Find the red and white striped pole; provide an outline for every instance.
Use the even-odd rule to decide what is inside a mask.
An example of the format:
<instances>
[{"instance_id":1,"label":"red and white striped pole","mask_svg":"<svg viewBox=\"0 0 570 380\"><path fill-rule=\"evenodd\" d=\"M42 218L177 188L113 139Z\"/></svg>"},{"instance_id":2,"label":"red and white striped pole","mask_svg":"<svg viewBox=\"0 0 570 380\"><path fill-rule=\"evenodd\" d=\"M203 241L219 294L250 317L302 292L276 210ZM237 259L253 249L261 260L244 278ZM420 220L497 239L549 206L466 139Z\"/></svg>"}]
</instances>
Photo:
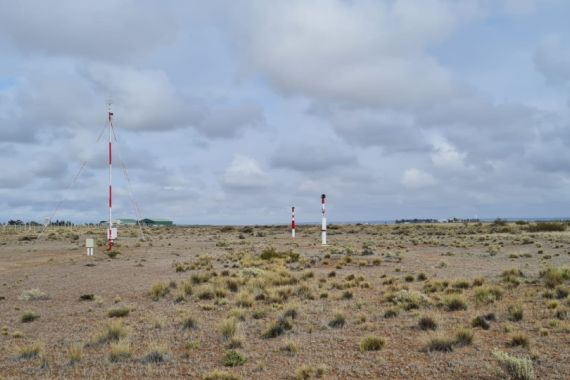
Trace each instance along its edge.
<instances>
[{"instance_id":1,"label":"red and white striped pole","mask_svg":"<svg viewBox=\"0 0 570 380\"><path fill-rule=\"evenodd\" d=\"M112 210L112 118L114 114L110 109L110 105L109 103L108 120L109 135L108 148L109 177L108 199L109 215L108 238L108 249L109 251L113 248Z\"/></svg>"},{"instance_id":2,"label":"red and white striped pole","mask_svg":"<svg viewBox=\"0 0 570 380\"><path fill-rule=\"evenodd\" d=\"M293 205L291 208L292 215L291 226L291 232L292 238L295 238L296 231L295 214L295 208Z\"/></svg>"},{"instance_id":3,"label":"red and white striped pole","mask_svg":"<svg viewBox=\"0 0 570 380\"><path fill-rule=\"evenodd\" d=\"M321 204L322 218L321 235L322 241L322 245L326 245L327 243L327 234L326 236L327 231L326 212L325 207L325 203L326 195L322 193L321 198Z\"/></svg>"}]
</instances>

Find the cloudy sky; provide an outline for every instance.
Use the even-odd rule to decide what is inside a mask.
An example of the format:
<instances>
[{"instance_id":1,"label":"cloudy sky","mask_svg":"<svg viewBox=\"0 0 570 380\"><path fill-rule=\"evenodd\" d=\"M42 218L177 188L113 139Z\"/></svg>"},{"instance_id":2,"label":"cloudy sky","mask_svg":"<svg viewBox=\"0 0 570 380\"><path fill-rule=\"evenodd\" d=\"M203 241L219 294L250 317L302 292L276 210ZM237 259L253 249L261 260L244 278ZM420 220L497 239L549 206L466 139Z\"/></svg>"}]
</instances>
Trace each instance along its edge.
<instances>
[{"instance_id":1,"label":"cloudy sky","mask_svg":"<svg viewBox=\"0 0 570 380\"><path fill-rule=\"evenodd\" d=\"M320 193L327 193L330 221L359 221L419 217L570 217L570 3L566 0L221 0L205 1L97 0L20 1L0 0L0 220L17 219L42 221L57 209L55 218L84 222L106 219L106 138L97 139L106 123L107 99L112 99L117 138L114 177L116 217L135 217L129 192L137 202L143 216L171 218L178 223L223 224L288 223L290 205L297 206L298 222L320 220ZM85 161L85 167L76 182L72 182ZM121 163L128 169L128 182Z\"/></svg>"}]
</instances>

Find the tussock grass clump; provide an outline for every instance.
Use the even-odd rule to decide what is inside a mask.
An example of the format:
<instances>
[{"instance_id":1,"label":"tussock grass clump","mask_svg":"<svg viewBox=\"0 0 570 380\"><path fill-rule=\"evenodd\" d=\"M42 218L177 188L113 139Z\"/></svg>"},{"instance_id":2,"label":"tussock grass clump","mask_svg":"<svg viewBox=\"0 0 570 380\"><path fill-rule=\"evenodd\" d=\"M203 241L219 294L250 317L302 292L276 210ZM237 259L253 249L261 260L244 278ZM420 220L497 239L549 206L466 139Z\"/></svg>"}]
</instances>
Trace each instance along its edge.
<instances>
[{"instance_id":1,"label":"tussock grass clump","mask_svg":"<svg viewBox=\"0 0 570 380\"><path fill-rule=\"evenodd\" d=\"M142 362L146 364L153 363L160 363L166 361L168 351L165 345L157 344L152 344L148 349L145 355L141 359Z\"/></svg>"},{"instance_id":2,"label":"tussock grass clump","mask_svg":"<svg viewBox=\"0 0 570 380\"><path fill-rule=\"evenodd\" d=\"M281 351L285 352L292 355L298 353L300 349L299 343L295 341L287 339L283 341L283 345L281 347Z\"/></svg>"},{"instance_id":3,"label":"tussock grass clump","mask_svg":"<svg viewBox=\"0 0 570 380\"><path fill-rule=\"evenodd\" d=\"M532 360L525 358L519 358L512 356L507 353L497 350L492 353L497 360L499 365L508 376L513 380L534 380L535 378L534 370Z\"/></svg>"},{"instance_id":4,"label":"tussock grass clump","mask_svg":"<svg viewBox=\"0 0 570 380\"><path fill-rule=\"evenodd\" d=\"M180 323L183 329L196 329L198 326L197 320L192 316L190 315L187 315L183 316L181 321Z\"/></svg>"},{"instance_id":5,"label":"tussock grass clump","mask_svg":"<svg viewBox=\"0 0 570 380\"><path fill-rule=\"evenodd\" d=\"M120 320L111 322L105 325L101 332L87 343L86 345L89 346L100 344L104 344L118 341L128 335L128 332L126 328Z\"/></svg>"},{"instance_id":6,"label":"tussock grass clump","mask_svg":"<svg viewBox=\"0 0 570 380\"><path fill-rule=\"evenodd\" d=\"M45 300L49 300L50 296L46 293L40 290L40 289L35 288L33 289L23 291L19 298L21 300L26 301Z\"/></svg>"},{"instance_id":7,"label":"tussock grass clump","mask_svg":"<svg viewBox=\"0 0 570 380\"><path fill-rule=\"evenodd\" d=\"M477 327L487 330L490 328L490 324L488 320L483 316L476 316L476 317L472 319L471 324L472 327L477 328Z\"/></svg>"},{"instance_id":8,"label":"tussock grass clump","mask_svg":"<svg viewBox=\"0 0 570 380\"><path fill-rule=\"evenodd\" d=\"M67 351L67 355L69 362L70 365L73 365L81 361L83 351L81 346L76 344L72 344L74 345L69 346Z\"/></svg>"},{"instance_id":9,"label":"tussock grass clump","mask_svg":"<svg viewBox=\"0 0 570 380\"><path fill-rule=\"evenodd\" d=\"M454 344L455 344L455 340L454 340L442 335L438 335L430 337L426 342L425 350L429 352L437 351L440 352L452 352Z\"/></svg>"},{"instance_id":10,"label":"tussock grass clump","mask_svg":"<svg viewBox=\"0 0 570 380\"><path fill-rule=\"evenodd\" d=\"M193 284L197 285L198 284L206 283L210 280L211 276L212 275L206 272L199 272L201 273L196 273L192 274L190 279L192 283Z\"/></svg>"},{"instance_id":11,"label":"tussock grass clump","mask_svg":"<svg viewBox=\"0 0 570 380\"><path fill-rule=\"evenodd\" d=\"M225 371L217 370L213 370L203 376L203 380L239 380L242 379L238 376Z\"/></svg>"},{"instance_id":12,"label":"tussock grass clump","mask_svg":"<svg viewBox=\"0 0 570 380\"><path fill-rule=\"evenodd\" d=\"M222 362L224 366L232 367L239 366L243 365L246 361L246 359L243 354L242 354L238 351L234 350L230 350L225 353L223 357Z\"/></svg>"},{"instance_id":13,"label":"tussock grass clump","mask_svg":"<svg viewBox=\"0 0 570 380\"><path fill-rule=\"evenodd\" d=\"M118 341L110 345L109 352L109 361L114 362L112 363L123 361L130 359L132 355L130 345L127 341Z\"/></svg>"},{"instance_id":14,"label":"tussock grass clump","mask_svg":"<svg viewBox=\"0 0 570 380\"><path fill-rule=\"evenodd\" d=\"M540 273L540 276L544 279L545 285L549 288L554 288L559 285L560 285L565 281L570 280L570 268L564 267L560 268L554 267L550 267Z\"/></svg>"},{"instance_id":15,"label":"tussock grass clump","mask_svg":"<svg viewBox=\"0 0 570 380\"><path fill-rule=\"evenodd\" d=\"M261 336L266 339L270 338L274 338L281 335L286 331L291 330L293 326L292 322L290 318L283 317L279 317L277 320L267 325Z\"/></svg>"},{"instance_id":16,"label":"tussock grass clump","mask_svg":"<svg viewBox=\"0 0 570 380\"><path fill-rule=\"evenodd\" d=\"M454 344L458 346L465 346L470 345L473 343L474 335L473 331L471 329L465 328L461 328L463 329L459 329L455 334L455 337Z\"/></svg>"},{"instance_id":17,"label":"tussock grass clump","mask_svg":"<svg viewBox=\"0 0 570 380\"><path fill-rule=\"evenodd\" d=\"M444 304L446 307L447 311L452 311L467 310L468 306L466 301L465 298L457 295L456 295L448 297L444 300Z\"/></svg>"},{"instance_id":18,"label":"tussock grass clump","mask_svg":"<svg viewBox=\"0 0 570 380\"><path fill-rule=\"evenodd\" d=\"M470 287L470 283L466 280L457 280L452 283L452 287L456 289L467 289Z\"/></svg>"},{"instance_id":19,"label":"tussock grass clump","mask_svg":"<svg viewBox=\"0 0 570 380\"><path fill-rule=\"evenodd\" d=\"M512 321L520 321L523 319L523 315L524 313L522 305L512 305L508 307L508 319Z\"/></svg>"},{"instance_id":20,"label":"tussock grass clump","mask_svg":"<svg viewBox=\"0 0 570 380\"><path fill-rule=\"evenodd\" d=\"M307 365L303 365L299 367L298 367L295 372L295 380L307 380L311 378L313 376L314 372L313 368Z\"/></svg>"},{"instance_id":21,"label":"tussock grass clump","mask_svg":"<svg viewBox=\"0 0 570 380\"><path fill-rule=\"evenodd\" d=\"M215 290L213 286L209 285L201 285L203 286L199 287L196 293L197 298L201 300L211 300L215 298L216 296Z\"/></svg>"},{"instance_id":22,"label":"tussock grass clump","mask_svg":"<svg viewBox=\"0 0 570 380\"><path fill-rule=\"evenodd\" d=\"M392 318L394 318L398 316L399 312L400 311L396 308L390 308L386 310L383 316L387 319Z\"/></svg>"},{"instance_id":23,"label":"tussock grass clump","mask_svg":"<svg viewBox=\"0 0 570 380\"><path fill-rule=\"evenodd\" d=\"M283 259L287 262L295 262L299 260L300 255L292 251L285 251L281 252L277 251L274 247L270 247L263 250L260 256L260 258L264 260Z\"/></svg>"},{"instance_id":24,"label":"tussock grass clump","mask_svg":"<svg viewBox=\"0 0 570 380\"><path fill-rule=\"evenodd\" d=\"M120 308L115 308L109 309L108 313L107 314L109 318L116 318L125 317L129 315L130 311L131 310L127 307L118 307Z\"/></svg>"},{"instance_id":25,"label":"tussock grass clump","mask_svg":"<svg viewBox=\"0 0 570 380\"><path fill-rule=\"evenodd\" d=\"M39 356L43 353L44 349L44 344L39 342L35 342L28 345L18 348L17 353L17 358L21 360L28 360L33 359Z\"/></svg>"},{"instance_id":26,"label":"tussock grass clump","mask_svg":"<svg viewBox=\"0 0 570 380\"><path fill-rule=\"evenodd\" d=\"M426 315L421 317L418 322L418 325L420 329L425 331L428 330L435 330L438 328L438 324L436 319L435 317Z\"/></svg>"},{"instance_id":27,"label":"tussock grass clump","mask_svg":"<svg viewBox=\"0 0 570 380\"><path fill-rule=\"evenodd\" d=\"M475 295L475 299L477 304L491 304L501 299L503 295L503 290L498 287L483 287L476 290Z\"/></svg>"},{"instance_id":28,"label":"tussock grass clump","mask_svg":"<svg viewBox=\"0 0 570 380\"><path fill-rule=\"evenodd\" d=\"M385 343L385 342L384 338L375 336L367 336L363 338L362 338L359 344L359 348L361 352L370 351L378 351L384 347Z\"/></svg>"},{"instance_id":29,"label":"tussock grass clump","mask_svg":"<svg viewBox=\"0 0 570 380\"><path fill-rule=\"evenodd\" d=\"M168 286L163 283L154 283L149 291L149 295L153 301L158 301L159 299L164 297L169 293L170 289Z\"/></svg>"},{"instance_id":30,"label":"tussock grass clump","mask_svg":"<svg viewBox=\"0 0 570 380\"><path fill-rule=\"evenodd\" d=\"M180 289L186 296L189 296L193 294L193 287L191 282L189 281L185 281L183 282L182 283Z\"/></svg>"},{"instance_id":31,"label":"tussock grass clump","mask_svg":"<svg viewBox=\"0 0 570 380\"><path fill-rule=\"evenodd\" d=\"M34 321L40 318L40 315L34 312L30 311L29 311L27 312L26 312L22 315L21 320L22 323L29 323Z\"/></svg>"},{"instance_id":32,"label":"tussock grass clump","mask_svg":"<svg viewBox=\"0 0 570 380\"><path fill-rule=\"evenodd\" d=\"M236 305L240 307L248 308L253 306L254 302L254 296L247 292L241 292L237 295L236 300Z\"/></svg>"},{"instance_id":33,"label":"tussock grass clump","mask_svg":"<svg viewBox=\"0 0 570 380\"><path fill-rule=\"evenodd\" d=\"M298 317L299 313L299 309L297 304L289 304L283 309L282 316L284 318L296 319Z\"/></svg>"},{"instance_id":34,"label":"tussock grass clump","mask_svg":"<svg viewBox=\"0 0 570 380\"><path fill-rule=\"evenodd\" d=\"M336 312L331 320L328 322L328 326L332 328L343 328L346 322L346 318L342 313L338 312Z\"/></svg>"},{"instance_id":35,"label":"tussock grass clump","mask_svg":"<svg viewBox=\"0 0 570 380\"><path fill-rule=\"evenodd\" d=\"M429 298L423 294L417 291L411 290L400 290L400 291L393 293L388 294L386 298L387 300L400 307L407 311L420 308L421 306L425 306L429 304Z\"/></svg>"},{"instance_id":36,"label":"tussock grass clump","mask_svg":"<svg viewBox=\"0 0 570 380\"><path fill-rule=\"evenodd\" d=\"M236 319L234 318L230 318L223 320L220 324L219 329L222 336L225 340L229 340L235 336L238 331L239 325Z\"/></svg>"},{"instance_id":37,"label":"tussock grass clump","mask_svg":"<svg viewBox=\"0 0 570 380\"><path fill-rule=\"evenodd\" d=\"M510 338L508 345L512 347L516 347L519 346L527 348L529 347L529 338L523 333L514 333Z\"/></svg>"},{"instance_id":38,"label":"tussock grass clump","mask_svg":"<svg viewBox=\"0 0 570 380\"><path fill-rule=\"evenodd\" d=\"M80 295L80 300L83 301L91 301L95 300L95 295L93 294L82 294L84 295Z\"/></svg>"},{"instance_id":39,"label":"tussock grass clump","mask_svg":"<svg viewBox=\"0 0 570 380\"><path fill-rule=\"evenodd\" d=\"M558 232L565 231L567 227L565 223L557 222L538 222L534 224L529 224L527 227L527 231L530 232L554 232L552 231Z\"/></svg>"}]
</instances>

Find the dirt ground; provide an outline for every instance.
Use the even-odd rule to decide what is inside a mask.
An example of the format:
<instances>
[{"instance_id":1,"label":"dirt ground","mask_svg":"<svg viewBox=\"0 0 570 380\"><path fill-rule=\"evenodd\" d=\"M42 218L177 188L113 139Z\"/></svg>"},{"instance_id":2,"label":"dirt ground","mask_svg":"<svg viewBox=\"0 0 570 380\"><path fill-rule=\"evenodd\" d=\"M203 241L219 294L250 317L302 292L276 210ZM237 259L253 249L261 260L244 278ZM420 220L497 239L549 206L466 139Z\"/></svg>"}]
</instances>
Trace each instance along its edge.
<instances>
[{"instance_id":1,"label":"dirt ground","mask_svg":"<svg viewBox=\"0 0 570 380\"><path fill-rule=\"evenodd\" d=\"M329 228L328 246L321 246L318 226L299 226L294 240L286 226L223 227L175 227L146 229L143 241L137 229L120 228L114 259L107 255L102 245L105 231L91 227L50 229L39 240L31 231L0 229L0 379L27 378L128 378L225 378L217 370L240 379L500 379L508 377L492 353L497 350L531 361L537 379L570 379L570 300L565 292L570 283L566 277L549 287L540 273L549 267L562 268L570 266L570 231L528 232L528 225L514 223L506 225L478 224L396 225L342 225ZM126 335L119 341L128 347L128 355L115 361L112 356L114 342L100 342L96 338L107 324L120 322ZM451 353L429 348L435 337L452 340L459 329L468 329L473 335L473 342L451 345ZM275 337L264 337L264 332L288 310L295 309L286 319L289 325ZM361 349L360 341L369 335L383 339L384 346L374 352ZM233 367L224 365L224 355L233 348L246 361ZM478 291L491 287L500 289L501 295L496 300L480 301ZM472 325L474 317L495 314L488 330ZM437 321L436 331L423 331L417 322L425 315ZM223 321L231 320L238 328L232 338L224 338L221 330ZM99 240L93 257L85 256L85 239L91 237ZM26 299L26 292L36 288L48 299ZM162 354L158 360L146 360L149 350L158 346ZM342 327L330 327L336 313L346 319ZM455 296L466 302L455 311L448 301ZM112 309L126 309L128 314L117 318L108 317ZM41 348L26 358L23 350L36 344ZM527 344L514 345L511 338L522 335ZM513 306L522 309L522 318L513 317ZM182 321L190 316L196 325L184 327ZM31 321L23 322L26 313L37 316ZM80 300L81 295L94 295L93 300ZM78 351L72 364L71 347ZM150 294L154 285L156 300ZM386 311L398 313L389 318Z\"/></svg>"}]
</instances>

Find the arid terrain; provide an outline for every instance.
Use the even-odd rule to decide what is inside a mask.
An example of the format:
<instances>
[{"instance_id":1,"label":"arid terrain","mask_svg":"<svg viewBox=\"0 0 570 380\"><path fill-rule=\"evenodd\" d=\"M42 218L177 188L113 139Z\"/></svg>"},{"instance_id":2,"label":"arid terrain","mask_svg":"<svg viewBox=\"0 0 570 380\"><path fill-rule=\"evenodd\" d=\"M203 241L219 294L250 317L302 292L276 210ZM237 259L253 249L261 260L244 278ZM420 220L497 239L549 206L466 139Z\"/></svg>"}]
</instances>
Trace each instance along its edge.
<instances>
[{"instance_id":1,"label":"arid terrain","mask_svg":"<svg viewBox=\"0 0 570 380\"><path fill-rule=\"evenodd\" d=\"M104 251L104 230L95 227L51 228L39 239L34 231L0 228L0 378L75 378L331 379L570 379L570 231L561 223L499 223L491 224L357 225L330 226L327 246L321 246L318 226L299 226L294 241L285 226L243 227L177 227L144 229L144 241L138 229L120 228L114 258ZM84 247L86 238L98 239L94 257L88 257Z\"/></svg>"}]
</instances>

